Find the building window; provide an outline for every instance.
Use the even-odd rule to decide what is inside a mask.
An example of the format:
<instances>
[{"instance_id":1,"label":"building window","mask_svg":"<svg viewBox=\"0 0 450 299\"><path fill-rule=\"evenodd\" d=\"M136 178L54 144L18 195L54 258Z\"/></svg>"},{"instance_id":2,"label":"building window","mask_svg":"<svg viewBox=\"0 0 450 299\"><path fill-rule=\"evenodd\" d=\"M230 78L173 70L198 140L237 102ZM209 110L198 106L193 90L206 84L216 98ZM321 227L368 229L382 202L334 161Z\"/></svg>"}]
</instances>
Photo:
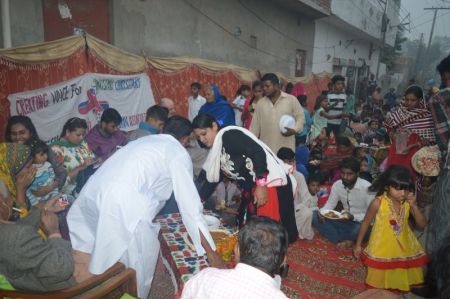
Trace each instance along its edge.
<instances>
[{"instance_id":1,"label":"building window","mask_svg":"<svg viewBox=\"0 0 450 299\"><path fill-rule=\"evenodd\" d=\"M295 77L303 77L305 74L305 67L306 55L306 51L304 50L298 49L296 50L295 67Z\"/></svg>"},{"instance_id":2,"label":"building window","mask_svg":"<svg viewBox=\"0 0 450 299\"><path fill-rule=\"evenodd\" d=\"M251 35L250 38L250 46L255 49L257 48L257 37L255 35Z\"/></svg>"}]
</instances>

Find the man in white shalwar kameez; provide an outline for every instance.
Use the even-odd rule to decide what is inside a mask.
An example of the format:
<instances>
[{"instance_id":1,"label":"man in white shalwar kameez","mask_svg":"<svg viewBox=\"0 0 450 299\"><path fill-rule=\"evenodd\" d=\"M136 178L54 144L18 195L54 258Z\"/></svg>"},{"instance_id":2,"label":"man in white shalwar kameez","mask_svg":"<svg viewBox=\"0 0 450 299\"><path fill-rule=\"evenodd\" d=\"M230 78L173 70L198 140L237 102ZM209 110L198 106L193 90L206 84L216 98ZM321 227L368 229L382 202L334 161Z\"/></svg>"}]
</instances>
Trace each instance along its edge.
<instances>
[{"instance_id":1,"label":"man in white shalwar kameez","mask_svg":"<svg viewBox=\"0 0 450 299\"><path fill-rule=\"evenodd\" d=\"M185 119L176 116L168 120L165 134L142 137L119 150L105 162L89 180L72 206L67 217L73 249L90 255L89 272L93 274L100 274L119 261L136 270L137 276L138 296L144 299L148 296L155 269L160 247L158 239L159 226L153 220L173 191L185 226L199 255L207 254L211 264L220 264L213 242L202 214L203 207L193 181L192 163L187 152L183 146L192 130L190 123Z\"/></svg>"}]
</instances>

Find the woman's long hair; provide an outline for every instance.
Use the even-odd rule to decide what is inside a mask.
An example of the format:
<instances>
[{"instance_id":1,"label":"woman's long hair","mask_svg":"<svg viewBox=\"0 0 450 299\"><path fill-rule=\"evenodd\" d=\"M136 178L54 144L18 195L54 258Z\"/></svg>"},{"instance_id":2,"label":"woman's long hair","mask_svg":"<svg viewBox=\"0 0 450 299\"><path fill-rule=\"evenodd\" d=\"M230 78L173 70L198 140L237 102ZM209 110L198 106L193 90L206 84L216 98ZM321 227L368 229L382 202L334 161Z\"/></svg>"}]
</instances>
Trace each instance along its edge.
<instances>
[{"instance_id":1,"label":"woman's long hair","mask_svg":"<svg viewBox=\"0 0 450 299\"><path fill-rule=\"evenodd\" d=\"M261 87L262 89L262 82L259 80L255 80L254 82L253 80L252 87L252 91L257 87ZM250 101L249 105L252 105L255 99L255 97L253 94L252 97Z\"/></svg>"},{"instance_id":2,"label":"woman's long hair","mask_svg":"<svg viewBox=\"0 0 450 299\"><path fill-rule=\"evenodd\" d=\"M36 128L35 127L31 120L28 116L17 115L9 118L6 128L5 133L5 138L6 142L12 142L11 137L11 130L12 126L17 124L21 124L30 132L31 138L29 139L39 139Z\"/></svg>"},{"instance_id":3,"label":"woman's long hair","mask_svg":"<svg viewBox=\"0 0 450 299\"><path fill-rule=\"evenodd\" d=\"M206 113L201 113L203 114L199 114L194 118L192 123L193 129L202 129L211 128L213 127L213 123L216 123L220 129L221 126L213 115Z\"/></svg>"},{"instance_id":4,"label":"woman's long hair","mask_svg":"<svg viewBox=\"0 0 450 299\"><path fill-rule=\"evenodd\" d=\"M61 138L65 137L67 131L72 132L79 128L86 129L87 129L87 124L85 120L77 117L72 117L74 118L71 118L64 124L60 137Z\"/></svg>"}]
</instances>

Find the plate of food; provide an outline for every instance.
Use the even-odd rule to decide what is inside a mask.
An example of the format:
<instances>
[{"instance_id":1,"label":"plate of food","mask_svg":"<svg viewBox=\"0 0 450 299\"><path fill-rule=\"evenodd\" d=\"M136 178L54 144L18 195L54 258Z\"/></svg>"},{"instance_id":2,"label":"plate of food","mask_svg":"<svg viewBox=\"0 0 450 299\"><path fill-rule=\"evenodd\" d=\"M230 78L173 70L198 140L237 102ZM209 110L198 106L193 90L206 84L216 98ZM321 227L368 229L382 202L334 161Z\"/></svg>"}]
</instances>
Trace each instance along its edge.
<instances>
[{"instance_id":1,"label":"plate of food","mask_svg":"<svg viewBox=\"0 0 450 299\"><path fill-rule=\"evenodd\" d=\"M229 239L232 234L226 230L220 229L214 229L210 227L209 231L214 242L216 244L223 242L223 241ZM186 244L190 249L194 251L196 250L190 237L187 233L183 233L183 238Z\"/></svg>"},{"instance_id":2,"label":"plate of food","mask_svg":"<svg viewBox=\"0 0 450 299\"><path fill-rule=\"evenodd\" d=\"M219 241L227 238L232 234L226 230L220 229L209 229L209 231L215 243L217 244L218 240Z\"/></svg>"},{"instance_id":3,"label":"plate of food","mask_svg":"<svg viewBox=\"0 0 450 299\"><path fill-rule=\"evenodd\" d=\"M322 209L321 211L320 209L320 214L324 217L328 219L335 220L341 219L342 218L342 214L339 212L334 210Z\"/></svg>"}]
</instances>

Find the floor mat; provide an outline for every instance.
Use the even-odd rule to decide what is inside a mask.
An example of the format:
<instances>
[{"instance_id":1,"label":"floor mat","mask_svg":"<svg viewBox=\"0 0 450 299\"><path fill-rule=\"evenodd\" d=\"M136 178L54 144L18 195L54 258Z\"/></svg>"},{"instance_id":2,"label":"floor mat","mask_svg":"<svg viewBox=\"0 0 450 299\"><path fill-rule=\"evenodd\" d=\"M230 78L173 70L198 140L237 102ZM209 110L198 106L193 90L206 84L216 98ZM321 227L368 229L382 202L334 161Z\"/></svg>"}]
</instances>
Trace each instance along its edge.
<instances>
[{"instance_id":1,"label":"floor mat","mask_svg":"<svg viewBox=\"0 0 450 299\"><path fill-rule=\"evenodd\" d=\"M364 291L365 287L364 282L366 271L361 262L354 259L351 250L338 251L336 246L317 234L312 241L301 240L297 241L289 247L288 252L289 274L287 278L283 280L282 291L290 298L312 299L315 298L331 298L336 299L350 298Z\"/></svg>"},{"instance_id":2,"label":"floor mat","mask_svg":"<svg viewBox=\"0 0 450 299\"><path fill-rule=\"evenodd\" d=\"M168 299L175 298L175 290L168 271L166 269L160 256L159 256L150 292L148 299Z\"/></svg>"},{"instance_id":3,"label":"floor mat","mask_svg":"<svg viewBox=\"0 0 450 299\"><path fill-rule=\"evenodd\" d=\"M333 244L317 234L312 241L298 240L288 248L288 262L290 266L288 278L283 279L282 291L291 299L313 299L320 298L347 299L359 294L365 290L364 280L366 272L361 262L354 259L351 250L338 251ZM174 298L174 289L169 274L165 268L160 257L159 257L149 297L149 299L161 299Z\"/></svg>"}]
</instances>

